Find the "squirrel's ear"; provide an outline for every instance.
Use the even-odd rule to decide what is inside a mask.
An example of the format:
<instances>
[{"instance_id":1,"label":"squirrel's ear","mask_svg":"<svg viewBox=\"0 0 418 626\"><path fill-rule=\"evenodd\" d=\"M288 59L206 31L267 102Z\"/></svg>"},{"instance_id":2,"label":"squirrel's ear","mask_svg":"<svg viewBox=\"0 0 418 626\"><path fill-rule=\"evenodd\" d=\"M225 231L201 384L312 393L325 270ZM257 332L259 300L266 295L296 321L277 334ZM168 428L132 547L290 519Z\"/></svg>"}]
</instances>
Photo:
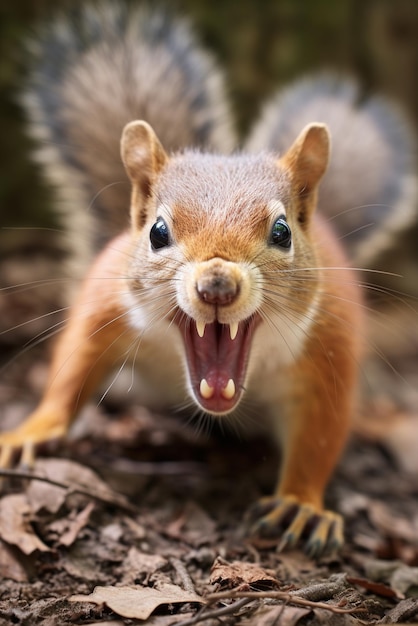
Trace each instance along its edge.
<instances>
[{"instance_id":1,"label":"squirrel's ear","mask_svg":"<svg viewBox=\"0 0 418 626\"><path fill-rule=\"evenodd\" d=\"M330 155L330 135L326 125L317 123L313 123L306 126L302 131L290 148L281 159L281 161L290 175L292 183L297 194L307 201L301 203L306 209L301 208L300 221L304 221L307 216L307 211L308 207L315 208L317 187L327 168Z\"/></svg>"},{"instance_id":2,"label":"squirrel's ear","mask_svg":"<svg viewBox=\"0 0 418 626\"><path fill-rule=\"evenodd\" d=\"M132 210L136 213L140 212L143 207L145 198L149 196L151 188L157 176L168 160L168 156L151 126L146 121L134 121L127 124L123 131L121 141L121 156L127 173L132 183ZM145 215L140 216L143 219L138 219L138 214L133 222L137 224L145 222Z\"/></svg>"}]
</instances>

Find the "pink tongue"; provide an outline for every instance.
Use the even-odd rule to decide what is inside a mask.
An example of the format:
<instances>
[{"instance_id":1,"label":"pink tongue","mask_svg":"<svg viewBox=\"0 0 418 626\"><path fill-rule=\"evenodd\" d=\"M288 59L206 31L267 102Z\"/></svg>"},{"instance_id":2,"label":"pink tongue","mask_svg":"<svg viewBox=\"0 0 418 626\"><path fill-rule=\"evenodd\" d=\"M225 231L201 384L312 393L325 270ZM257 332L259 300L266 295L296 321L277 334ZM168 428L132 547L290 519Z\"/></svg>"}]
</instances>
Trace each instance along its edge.
<instances>
[{"instance_id":1,"label":"pink tongue","mask_svg":"<svg viewBox=\"0 0 418 626\"><path fill-rule=\"evenodd\" d=\"M216 323L206 325L203 337L198 335L195 323L191 320L185 340L190 378L196 397L201 405L208 411L215 413L228 412L234 408L241 394L240 390L245 366L245 324L240 325L237 336L233 341L230 337L229 326Z\"/></svg>"},{"instance_id":2,"label":"pink tongue","mask_svg":"<svg viewBox=\"0 0 418 626\"><path fill-rule=\"evenodd\" d=\"M226 388L229 380L231 379L235 381L237 379L225 371L220 370L213 367L208 372L203 378L205 378L209 386L214 389L214 396L220 396L222 391Z\"/></svg>"},{"instance_id":3,"label":"pink tongue","mask_svg":"<svg viewBox=\"0 0 418 626\"><path fill-rule=\"evenodd\" d=\"M242 394L251 341L254 331L260 320L256 317L239 323L237 335L232 341L229 325L216 322L210 324L206 324L203 337L199 336L194 320L182 317L179 325L184 337L189 375L195 398L203 409L213 414L227 414L235 408Z\"/></svg>"},{"instance_id":4,"label":"pink tongue","mask_svg":"<svg viewBox=\"0 0 418 626\"><path fill-rule=\"evenodd\" d=\"M240 377L241 367L239 356L242 342L242 333L239 333L235 340L231 340L228 326L215 323L206 325L204 335L201 339L194 328L191 329L191 339L193 355L190 355L193 361L195 373L199 380L206 379L209 385L216 388L224 388L230 378L234 380Z\"/></svg>"}]
</instances>

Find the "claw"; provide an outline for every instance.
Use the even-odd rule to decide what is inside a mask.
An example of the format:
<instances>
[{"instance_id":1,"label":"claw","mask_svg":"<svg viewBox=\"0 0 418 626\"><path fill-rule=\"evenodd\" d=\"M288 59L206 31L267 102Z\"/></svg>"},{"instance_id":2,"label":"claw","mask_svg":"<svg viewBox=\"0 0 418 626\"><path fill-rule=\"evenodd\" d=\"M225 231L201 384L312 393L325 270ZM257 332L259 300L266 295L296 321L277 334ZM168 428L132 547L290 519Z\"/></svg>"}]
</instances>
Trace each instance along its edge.
<instances>
[{"instance_id":1,"label":"claw","mask_svg":"<svg viewBox=\"0 0 418 626\"><path fill-rule=\"evenodd\" d=\"M284 533L278 546L278 550L282 551L287 548L294 548L301 537L306 526L315 514L313 508L307 505L305 506L300 506L295 517L288 528Z\"/></svg>"},{"instance_id":2,"label":"claw","mask_svg":"<svg viewBox=\"0 0 418 626\"><path fill-rule=\"evenodd\" d=\"M330 553L338 552L343 547L344 543L344 525L342 517L339 515L331 512L327 512L332 515L333 521L330 534L328 539L327 550Z\"/></svg>"},{"instance_id":3,"label":"claw","mask_svg":"<svg viewBox=\"0 0 418 626\"><path fill-rule=\"evenodd\" d=\"M293 519L297 511L299 505L295 498L278 498L274 497L266 497L261 499L254 505L250 511L250 519L253 523L250 532L256 535L258 531L268 534L278 534L280 526L286 525L287 521Z\"/></svg>"},{"instance_id":4,"label":"claw","mask_svg":"<svg viewBox=\"0 0 418 626\"><path fill-rule=\"evenodd\" d=\"M324 516L320 518L316 526L305 545L305 551L311 558L315 558L323 552L327 544L330 527L330 521L328 516Z\"/></svg>"},{"instance_id":5,"label":"claw","mask_svg":"<svg viewBox=\"0 0 418 626\"><path fill-rule=\"evenodd\" d=\"M21 457L20 459L19 466L25 469L32 469L35 463L35 448L34 444L32 440L28 440L23 444Z\"/></svg>"},{"instance_id":6,"label":"claw","mask_svg":"<svg viewBox=\"0 0 418 626\"><path fill-rule=\"evenodd\" d=\"M340 549L344 543L343 530L343 520L339 515L330 511L318 511L312 505L299 502L294 496L264 498L251 510L250 515L253 519L255 514L261 513L261 517L252 524L250 531L251 535L270 537L277 536L279 539L277 549L281 551L294 548L305 541L304 548L305 552L312 558L317 558L325 553L331 553Z\"/></svg>"},{"instance_id":7,"label":"claw","mask_svg":"<svg viewBox=\"0 0 418 626\"><path fill-rule=\"evenodd\" d=\"M14 451L12 446L8 445L3 445L0 450L0 468L5 469L9 469L12 464L12 460ZM0 478L0 490L3 486L4 482L4 478Z\"/></svg>"},{"instance_id":8,"label":"claw","mask_svg":"<svg viewBox=\"0 0 418 626\"><path fill-rule=\"evenodd\" d=\"M0 467L5 468L5 469L10 467L13 454L13 447L9 445L5 445L1 448L0 455Z\"/></svg>"}]
</instances>

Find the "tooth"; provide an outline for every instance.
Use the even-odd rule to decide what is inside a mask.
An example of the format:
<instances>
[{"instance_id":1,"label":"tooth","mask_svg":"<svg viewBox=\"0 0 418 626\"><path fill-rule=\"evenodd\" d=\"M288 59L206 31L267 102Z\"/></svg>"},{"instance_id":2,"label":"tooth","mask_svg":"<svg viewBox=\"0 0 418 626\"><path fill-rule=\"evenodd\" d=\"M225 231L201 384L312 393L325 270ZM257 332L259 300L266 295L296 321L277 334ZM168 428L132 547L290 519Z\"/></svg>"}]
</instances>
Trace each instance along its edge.
<instances>
[{"instance_id":1,"label":"tooth","mask_svg":"<svg viewBox=\"0 0 418 626\"><path fill-rule=\"evenodd\" d=\"M204 335L206 323L205 322L197 321L196 322L196 327L198 335L202 338Z\"/></svg>"},{"instance_id":2,"label":"tooth","mask_svg":"<svg viewBox=\"0 0 418 626\"><path fill-rule=\"evenodd\" d=\"M236 337L238 332L238 322L233 322L229 324L230 334L231 341L232 339L233 341Z\"/></svg>"},{"instance_id":3,"label":"tooth","mask_svg":"<svg viewBox=\"0 0 418 626\"><path fill-rule=\"evenodd\" d=\"M229 379L227 385L222 389L221 394L225 399L230 400L233 398L236 392L235 384L233 379Z\"/></svg>"},{"instance_id":4,"label":"tooth","mask_svg":"<svg viewBox=\"0 0 418 626\"><path fill-rule=\"evenodd\" d=\"M209 399L213 397L214 393L214 387L211 387L206 380L207 379L202 379L200 383L200 392L201 396L205 399Z\"/></svg>"}]
</instances>

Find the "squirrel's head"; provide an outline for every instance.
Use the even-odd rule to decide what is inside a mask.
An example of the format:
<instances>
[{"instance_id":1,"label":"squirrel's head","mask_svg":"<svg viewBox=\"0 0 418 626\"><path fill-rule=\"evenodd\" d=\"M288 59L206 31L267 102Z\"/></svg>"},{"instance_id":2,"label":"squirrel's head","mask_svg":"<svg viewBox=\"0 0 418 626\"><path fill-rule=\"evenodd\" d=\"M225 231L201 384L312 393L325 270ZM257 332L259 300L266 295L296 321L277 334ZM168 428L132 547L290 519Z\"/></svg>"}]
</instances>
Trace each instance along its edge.
<instances>
[{"instance_id":1,"label":"squirrel's head","mask_svg":"<svg viewBox=\"0 0 418 626\"><path fill-rule=\"evenodd\" d=\"M138 299L141 310L149 310L148 321L141 315L140 326L163 320L177 325L182 335L189 388L194 399L208 414L221 415L234 411L242 396L256 332L279 332L283 338L283 361L300 351L312 316L316 286L315 274L308 276L296 272L315 265L315 247L310 226L316 203L318 184L327 167L329 155L329 135L325 126L316 123L306 127L285 155L280 158L273 154L220 156L191 151L168 156L151 127L145 122L132 122L125 127L122 138L122 158L132 185L131 217L135 250L131 271L133 275L132 292Z\"/></svg>"}]
</instances>

